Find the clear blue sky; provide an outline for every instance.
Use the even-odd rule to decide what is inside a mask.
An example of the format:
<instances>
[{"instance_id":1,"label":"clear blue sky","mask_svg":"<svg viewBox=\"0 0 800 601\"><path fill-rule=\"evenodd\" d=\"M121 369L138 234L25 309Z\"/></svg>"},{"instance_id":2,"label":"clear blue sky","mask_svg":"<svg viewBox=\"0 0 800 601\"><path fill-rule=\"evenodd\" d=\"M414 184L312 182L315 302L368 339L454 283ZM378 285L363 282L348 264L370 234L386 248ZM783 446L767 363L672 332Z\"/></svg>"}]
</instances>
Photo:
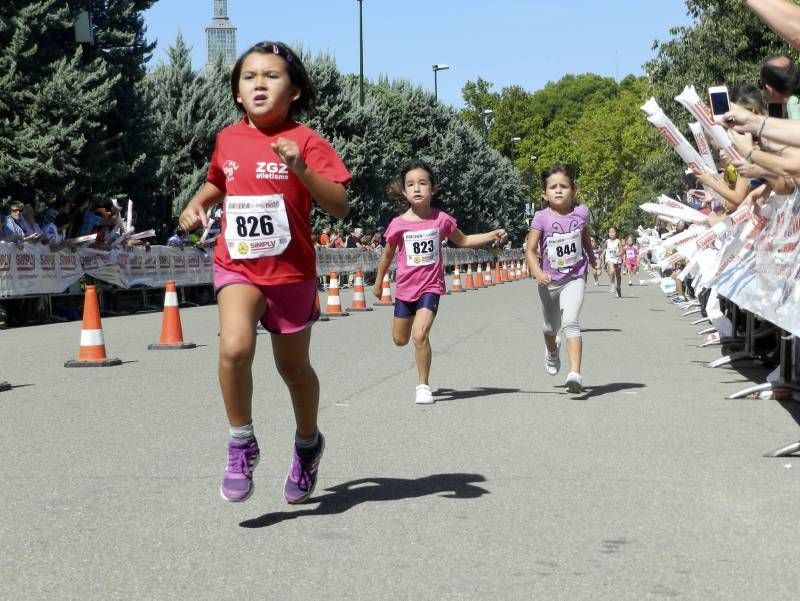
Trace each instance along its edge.
<instances>
[{"instance_id":1,"label":"clear blue sky","mask_svg":"<svg viewBox=\"0 0 800 601\"><path fill-rule=\"evenodd\" d=\"M364 73L368 80L383 74L392 79L405 79L434 91L433 63L450 64L450 70L438 72L439 99L456 107L464 106L460 91L465 83L480 77L495 84L495 91L516 84L531 92L569 73L595 73L620 79L628 74L643 74L642 64L653 56L652 41L669 39L669 28L690 23L683 0L479 0L363 0ZM270 39L333 55L342 73L359 73L358 1L354 0L228 0L228 16L237 30L237 53L261 40ZM199 68L206 62L205 28L212 18L213 0L159 0L145 15L148 40L159 42L151 64L166 62L166 49L173 45L179 30L192 50L193 67Z\"/></svg>"}]
</instances>

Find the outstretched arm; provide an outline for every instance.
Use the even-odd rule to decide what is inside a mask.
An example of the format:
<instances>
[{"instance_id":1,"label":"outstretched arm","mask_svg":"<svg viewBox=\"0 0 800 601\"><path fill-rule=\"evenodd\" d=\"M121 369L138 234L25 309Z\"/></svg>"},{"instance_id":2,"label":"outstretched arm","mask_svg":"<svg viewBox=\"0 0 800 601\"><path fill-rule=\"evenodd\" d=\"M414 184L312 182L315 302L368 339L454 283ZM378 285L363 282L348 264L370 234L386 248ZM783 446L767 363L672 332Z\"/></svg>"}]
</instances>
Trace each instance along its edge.
<instances>
[{"instance_id":1,"label":"outstretched arm","mask_svg":"<svg viewBox=\"0 0 800 601\"><path fill-rule=\"evenodd\" d=\"M786 0L743 0L743 4L748 8L776 33L795 48L800 50L800 6Z\"/></svg>"},{"instance_id":2,"label":"outstretched arm","mask_svg":"<svg viewBox=\"0 0 800 601\"><path fill-rule=\"evenodd\" d=\"M484 233L468 235L464 234L461 230L457 229L448 237L449 241L459 247L472 248L479 248L491 243L496 242L498 246L504 244L508 237L506 232L503 228Z\"/></svg>"}]
</instances>

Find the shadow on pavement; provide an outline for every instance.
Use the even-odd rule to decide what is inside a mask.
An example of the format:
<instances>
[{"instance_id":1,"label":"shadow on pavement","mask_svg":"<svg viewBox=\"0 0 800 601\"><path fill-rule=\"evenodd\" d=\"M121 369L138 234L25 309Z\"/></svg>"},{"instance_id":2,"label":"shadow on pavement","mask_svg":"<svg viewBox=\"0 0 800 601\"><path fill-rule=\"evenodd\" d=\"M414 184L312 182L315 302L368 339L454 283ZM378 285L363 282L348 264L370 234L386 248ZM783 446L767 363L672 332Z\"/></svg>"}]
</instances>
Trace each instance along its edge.
<instances>
[{"instance_id":1,"label":"shadow on pavement","mask_svg":"<svg viewBox=\"0 0 800 601\"><path fill-rule=\"evenodd\" d=\"M586 329L581 329L581 332L620 332L621 330L622 329L614 328L584 328Z\"/></svg>"},{"instance_id":2,"label":"shadow on pavement","mask_svg":"<svg viewBox=\"0 0 800 601\"><path fill-rule=\"evenodd\" d=\"M436 474L416 479L396 478L367 478L355 480L324 489L329 493L312 497L308 503L319 503L318 508L296 511L276 512L265 514L260 517L240 522L242 528L262 528L300 517L332 515L342 513L364 502L392 501L415 498L432 495L455 499L471 499L478 498L490 492L472 483L486 481L485 477L479 474L452 473L450 474Z\"/></svg>"},{"instance_id":3,"label":"shadow on pavement","mask_svg":"<svg viewBox=\"0 0 800 601\"><path fill-rule=\"evenodd\" d=\"M591 398L625 390L645 387L645 385L641 383L635 383L622 382L596 386L586 386L586 393L573 397L574 400L587 400Z\"/></svg>"},{"instance_id":4,"label":"shadow on pavement","mask_svg":"<svg viewBox=\"0 0 800 601\"><path fill-rule=\"evenodd\" d=\"M436 402L446 402L456 400L460 400L472 398L489 396L499 394L505 394L522 392L519 388L502 388L480 387L469 390L458 390L447 388L439 388L433 392Z\"/></svg>"}]
</instances>

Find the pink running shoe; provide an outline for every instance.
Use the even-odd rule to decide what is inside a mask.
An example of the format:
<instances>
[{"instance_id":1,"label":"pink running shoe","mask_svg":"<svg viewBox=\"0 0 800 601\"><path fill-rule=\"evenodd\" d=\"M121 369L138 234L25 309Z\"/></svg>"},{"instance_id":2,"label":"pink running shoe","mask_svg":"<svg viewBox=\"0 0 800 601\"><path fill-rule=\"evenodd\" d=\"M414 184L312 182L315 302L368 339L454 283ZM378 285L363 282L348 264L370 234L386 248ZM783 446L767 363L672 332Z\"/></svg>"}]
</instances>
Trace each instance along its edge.
<instances>
[{"instance_id":1,"label":"pink running shoe","mask_svg":"<svg viewBox=\"0 0 800 601\"><path fill-rule=\"evenodd\" d=\"M239 444L232 441L228 442L228 460L224 478L220 487L220 493L223 499L232 502L240 502L245 501L252 495L254 488L252 477L252 472L258 463L260 456L260 451L256 439L243 444Z\"/></svg>"}]
</instances>

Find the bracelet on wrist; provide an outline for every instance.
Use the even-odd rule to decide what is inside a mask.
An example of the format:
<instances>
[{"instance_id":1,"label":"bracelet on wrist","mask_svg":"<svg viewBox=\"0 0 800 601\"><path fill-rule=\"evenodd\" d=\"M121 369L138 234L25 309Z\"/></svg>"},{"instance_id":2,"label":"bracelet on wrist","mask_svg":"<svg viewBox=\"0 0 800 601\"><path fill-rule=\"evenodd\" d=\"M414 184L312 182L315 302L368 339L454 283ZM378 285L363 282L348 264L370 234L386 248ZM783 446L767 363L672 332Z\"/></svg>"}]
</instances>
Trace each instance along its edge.
<instances>
[{"instance_id":1,"label":"bracelet on wrist","mask_svg":"<svg viewBox=\"0 0 800 601\"><path fill-rule=\"evenodd\" d=\"M764 129L766 123L769 117L765 117L760 126L756 135L756 139L760 144L761 138L761 136Z\"/></svg>"},{"instance_id":2,"label":"bracelet on wrist","mask_svg":"<svg viewBox=\"0 0 800 601\"><path fill-rule=\"evenodd\" d=\"M754 147L748 152L745 158L745 159L748 163L752 163L752 158L753 152L757 149Z\"/></svg>"}]
</instances>

